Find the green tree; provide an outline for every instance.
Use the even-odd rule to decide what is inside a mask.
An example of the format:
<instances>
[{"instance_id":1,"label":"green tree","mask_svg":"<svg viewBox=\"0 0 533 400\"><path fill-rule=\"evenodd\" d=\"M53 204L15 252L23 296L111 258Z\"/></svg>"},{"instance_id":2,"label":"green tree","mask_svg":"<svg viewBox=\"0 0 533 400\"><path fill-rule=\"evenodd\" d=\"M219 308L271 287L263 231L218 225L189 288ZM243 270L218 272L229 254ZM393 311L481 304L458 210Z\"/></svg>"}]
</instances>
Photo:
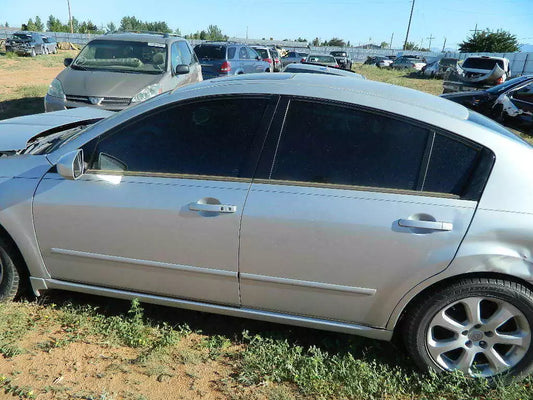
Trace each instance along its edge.
<instances>
[{"instance_id":1,"label":"green tree","mask_svg":"<svg viewBox=\"0 0 533 400\"><path fill-rule=\"evenodd\" d=\"M404 47L404 50L416 50L418 49L417 45L413 42L407 42Z\"/></svg>"},{"instance_id":2,"label":"green tree","mask_svg":"<svg viewBox=\"0 0 533 400\"><path fill-rule=\"evenodd\" d=\"M167 23L163 21L146 22L138 19L134 16L127 16L122 18L119 29L125 31L147 31L168 33L172 32Z\"/></svg>"},{"instance_id":3,"label":"green tree","mask_svg":"<svg viewBox=\"0 0 533 400\"><path fill-rule=\"evenodd\" d=\"M207 29L206 36L207 34L207 40L220 41L227 40L228 37L222 33L221 29L216 25L209 25Z\"/></svg>"},{"instance_id":4,"label":"green tree","mask_svg":"<svg viewBox=\"0 0 533 400\"><path fill-rule=\"evenodd\" d=\"M390 48L389 47L389 43L388 43L384 41L382 43L381 41L380 47L384 49Z\"/></svg>"},{"instance_id":5,"label":"green tree","mask_svg":"<svg viewBox=\"0 0 533 400\"><path fill-rule=\"evenodd\" d=\"M320 40L317 36L314 40L313 38L312 45L316 47L320 46Z\"/></svg>"},{"instance_id":6,"label":"green tree","mask_svg":"<svg viewBox=\"0 0 533 400\"><path fill-rule=\"evenodd\" d=\"M31 31L37 31L36 26L32 19L30 17L25 25L25 29L22 30Z\"/></svg>"},{"instance_id":7,"label":"green tree","mask_svg":"<svg viewBox=\"0 0 533 400\"><path fill-rule=\"evenodd\" d=\"M177 36L182 36L181 30L178 28L176 28L174 32L174 34L179 35Z\"/></svg>"},{"instance_id":8,"label":"green tree","mask_svg":"<svg viewBox=\"0 0 533 400\"><path fill-rule=\"evenodd\" d=\"M307 39L306 39L299 37L294 41L299 42L307 42Z\"/></svg>"},{"instance_id":9,"label":"green tree","mask_svg":"<svg viewBox=\"0 0 533 400\"><path fill-rule=\"evenodd\" d=\"M105 28L107 32L115 32L117 30L116 26L113 22L109 22L106 26Z\"/></svg>"},{"instance_id":10,"label":"green tree","mask_svg":"<svg viewBox=\"0 0 533 400\"><path fill-rule=\"evenodd\" d=\"M476 32L459 45L459 52L493 52L498 53L511 52L515 52L519 51L518 42L516 36L507 31L499 30L494 32L487 29L480 32Z\"/></svg>"},{"instance_id":11,"label":"green tree","mask_svg":"<svg viewBox=\"0 0 533 400\"><path fill-rule=\"evenodd\" d=\"M345 47L346 45L345 41L339 38L335 38L335 37L333 38L327 42L327 45L330 46L341 47Z\"/></svg>"},{"instance_id":12,"label":"green tree","mask_svg":"<svg viewBox=\"0 0 533 400\"><path fill-rule=\"evenodd\" d=\"M7 21L6 21L4 26L7 27L9 27L9 25Z\"/></svg>"},{"instance_id":13,"label":"green tree","mask_svg":"<svg viewBox=\"0 0 533 400\"><path fill-rule=\"evenodd\" d=\"M46 24L47 26L47 31L54 32L70 32L70 28L66 25L62 24L60 20L52 15L50 15L48 19Z\"/></svg>"},{"instance_id":14,"label":"green tree","mask_svg":"<svg viewBox=\"0 0 533 400\"><path fill-rule=\"evenodd\" d=\"M36 16L35 20L35 24L36 30L37 31L41 32L44 31L44 25L41 20L39 16Z\"/></svg>"}]
</instances>

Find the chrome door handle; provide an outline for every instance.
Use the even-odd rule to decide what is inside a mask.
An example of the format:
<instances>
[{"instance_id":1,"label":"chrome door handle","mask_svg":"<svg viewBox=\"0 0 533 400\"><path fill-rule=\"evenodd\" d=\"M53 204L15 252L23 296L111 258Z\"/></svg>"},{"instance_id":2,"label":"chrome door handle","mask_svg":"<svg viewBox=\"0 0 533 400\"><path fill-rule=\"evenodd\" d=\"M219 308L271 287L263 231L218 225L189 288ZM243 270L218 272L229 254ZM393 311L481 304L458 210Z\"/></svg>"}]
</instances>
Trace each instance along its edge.
<instances>
[{"instance_id":1,"label":"chrome door handle","mask_svg":"<svg viewBox=\"0 0 533 400\"><path fill-rule=\"evenodd\" d=\"M430 230L447 231L451 231L453 228L453 224L449 222L435 221L409 220L411 219L398 219L398 225L403 227L410 228L426 229Z\"/></svg>"},{"instance_id":2,"label":"chrome door handle","mask_svg":"<svg viewBox=\"0 0 533 400\"><path fill-rule=\"evenodd\" d=\"M232 205L216 204L204 204L196 202L189 205L189 209L192 211L210 212L219 213L235 213L237 210L237 206Z\"/></svg>"}]
</instances>

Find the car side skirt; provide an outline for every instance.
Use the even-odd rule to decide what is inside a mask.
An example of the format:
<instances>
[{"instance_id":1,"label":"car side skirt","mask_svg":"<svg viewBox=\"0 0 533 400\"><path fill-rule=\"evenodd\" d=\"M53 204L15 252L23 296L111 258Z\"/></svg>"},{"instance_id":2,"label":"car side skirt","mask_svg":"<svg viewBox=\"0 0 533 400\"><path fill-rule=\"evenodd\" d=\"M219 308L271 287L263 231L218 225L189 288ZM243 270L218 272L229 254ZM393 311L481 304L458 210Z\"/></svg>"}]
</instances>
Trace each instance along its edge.
<instances>
[{"instance_id":1,"label":"car side skirt","mask_svg":"<svg viewBox=\"0 0 533 400\"><path fill-rule=\"evenodd\" d=\"M58 289L129 300L136 298L142 302L203 312L207 312L231 316L304 327L356 335L379 340L390 341L394 332L389 330L348 323L333 321L252 309L234 307L166 297L128 291L69 282L53 279L46 279L31 277L30 281L34 292L39 297L41 290Z\"/></svg>"}]
</instances>

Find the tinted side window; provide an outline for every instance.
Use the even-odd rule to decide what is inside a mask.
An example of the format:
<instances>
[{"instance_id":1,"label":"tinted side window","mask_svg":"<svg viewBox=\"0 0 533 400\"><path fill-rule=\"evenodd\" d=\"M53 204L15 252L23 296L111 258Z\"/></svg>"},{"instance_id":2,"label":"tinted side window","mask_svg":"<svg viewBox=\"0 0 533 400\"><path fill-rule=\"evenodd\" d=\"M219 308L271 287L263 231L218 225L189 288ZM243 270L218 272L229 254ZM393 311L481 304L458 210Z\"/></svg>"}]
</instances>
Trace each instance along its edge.
<instances>
[{"instance_id":1,"label":"tinted side window","mask_svg":"<svg viewBox=\"0 0 533 400\"><path fill-rule=\"evenodd\" d=\"M298 100L291 102L278 147L270 179L322 183L416 190L419 181L421 164L426 150L429 131L402 121L372 113L339 106Z\"/></svg>"},{"instance_id":2,"label":"tinted side window","mask_svg":"<svg viewBox=\"0 0 533 400\"><path fill-rule=\"evenodd\" d=\"M533 103L533 83L528 85L527 85L519 89L513 93L513 98L530 103Z\"/></svg>"},{"instance_id":3,"label":"tinted side window","mask_svg":"<svg viewBox=\"0 0 533 400\"><path fill-rule=\"evenodd\" d=\"M459 141L437 133L433 143L430 160L426 177L422 189L425 191L454 194L460 196L465 192L471 176L474 170L480 150Z\"/></svg>"},{"instance_id":4,"label":"tinted side window","mask_svg":"<svg viewBox=\"0 0 533 400\"><path fill-rule=\"evenodd\" d=\"M179 48L181 54L182 64L189 65L193 64L193 60L190 49L185 41L179 41L178 44L178 50Z\"/></svg>"},{"instance_id":5,"label":"tinted side window","mask_svg":"<svg viewBox=\"0 0 533 400\"><path fill-rule=\"evenodd\" d=\"M258 136L258 131L268 100L255 98L226 98L175 106L151 113L144 118L130 123L119 128L99 140L90 161L90 168L100 170L189 174L235 177L251 177L251 162L250 158L257 148L257 141L262 142L262 138Z\"/></svg>"},{"instance_id":6,"label":"tinted side window","mask_svg":"<svg viewBox=\"0 0 533 400\"><path fill-rule=\"evenodd\" d=\"M239 58L242 59L248 59L248 53L245 47L241 47L239 50Z\"/></svg>"},{"instance_id":7,"label":"tinted side window","mask_svg":"<svg viewBox=\"0 0 533 400\"><path fill-rule=\"evenodd\" d=\"M233 59L235 57L236 49L235 47L229 47L228 50L228 59Z\"/></svg>"}]
</instances>

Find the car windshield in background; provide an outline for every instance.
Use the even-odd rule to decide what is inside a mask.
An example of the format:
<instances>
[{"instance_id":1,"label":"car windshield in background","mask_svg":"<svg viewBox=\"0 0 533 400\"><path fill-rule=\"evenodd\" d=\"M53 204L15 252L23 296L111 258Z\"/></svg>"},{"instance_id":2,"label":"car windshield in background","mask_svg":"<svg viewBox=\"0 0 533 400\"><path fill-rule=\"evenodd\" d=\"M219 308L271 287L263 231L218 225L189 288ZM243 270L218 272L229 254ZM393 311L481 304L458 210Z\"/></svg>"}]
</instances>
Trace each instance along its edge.
<instances>
[{"instance_id":1,"label":"car windshield in background","mask_svg":"<svg viewBox=\"0 0 533 400\"><path fill-rule=\"evenodd\" d=\"M255 51L264 59L269 58L268 51L266 49L262 49L254 48Z\"/></svg>"},{"instance_id":2,"label":"car windshield in background","mask_svg":"<svg viewBox=\"0 0 533 400\"><path fill-rule=\"evenodd\" d=\"M492 70L496 64L501 68L504 69L503 60L490 59L486 58L469 58L465 60L462 66L463 68L467 68L487 70Z\"/></svg>"},{"instance_id":3,"label":"car windshield in background","mask_svg":"<svg viewBox=\"0 0 533 400\"><path fill-rule=\"evenodd\" d=\"M314 56L310 56L307 61L309 62L328 63L335 63L336 61L333 57L327 56L316 56L312 55Z\"/></svg>"},{"instance_id":4,"label":"car windshield in background","mask_svg":"<svg viewBox=\"0 0 533 400\"><path fill-rule=\"evenodd\" d=\"M446 59L444 58L440 60L440 65L443 66L447 67L450 66L454 66L456 65L458 60L456 59Z\"/></svg>"},{"instance_id":5,"label":"car windshield in background","mask_svg":"<svg viewBox=\"0 0 533 400\"><path fill-rule=\"evenodd\" d=\"M25 40L31 40L32 36L28 34L16 33L13 36L14 39Z\"/></svg>"},{"instance_id":6,"label":"car windshield in background","mask_svg":"<svg viewBox=\"0 0 533 400\"><path fill-rule=\"evenodd\" d=\"M199 45L194 48L194 50L197 56L200 60L218 60L226 58L226 46L220 45Z\"/></svg>"},{"instance_id":7,"label":"car windshield in background","mask_svg":"<svg viewBox=\"0 0 533 400\"><path fill-rule=\"evenodd\" d=\"M302 58L309 56L308 55L307 53L297 53L298 58L299 57L303 57Z\"/></svg>"},{"instance_id":8,"label":"car windshield in background","mask_svg":"<svg viewBox=\"0 0 533 400\"><path fill-rule=\"evenodd\" d=\"M80 53L71 66L75 69L98 70L105 70L117 72L128 72L152 74L158 74L162 73L166 70L167 50L166 45L161 43L153 43L129 41L101 40L94 40L87 45Z\"/></svg>"}]
</instances>

